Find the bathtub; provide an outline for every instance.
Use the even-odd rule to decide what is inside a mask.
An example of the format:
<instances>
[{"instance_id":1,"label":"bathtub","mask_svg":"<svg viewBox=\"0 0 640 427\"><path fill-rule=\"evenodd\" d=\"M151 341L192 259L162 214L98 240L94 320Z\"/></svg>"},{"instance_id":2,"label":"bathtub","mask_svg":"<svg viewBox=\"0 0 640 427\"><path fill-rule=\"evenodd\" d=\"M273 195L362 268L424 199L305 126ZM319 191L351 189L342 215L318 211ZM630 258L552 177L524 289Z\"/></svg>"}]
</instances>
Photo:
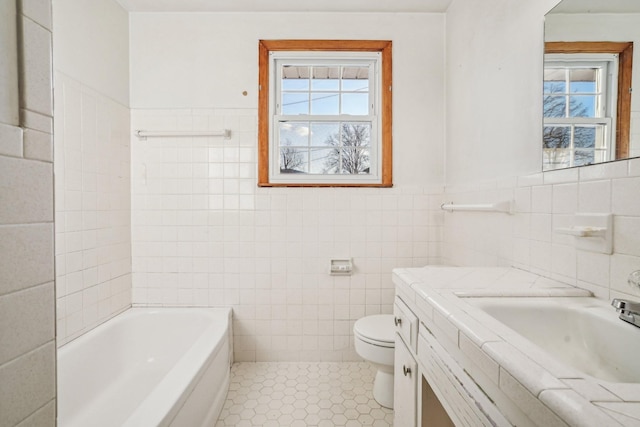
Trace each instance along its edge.
<instances>
[{"instance_id":1,"label":"bathtub","mask_svg":"<svg viewBox=\"0 0 640 427\"><path fill-rule=\"evenodd\" d=\"M131 308L75 340L61 347L58 352L58 427L94 427L213 426L218 418L228 390L231 358L231 310L223 308Z\"/></svg>"}]
</instances>

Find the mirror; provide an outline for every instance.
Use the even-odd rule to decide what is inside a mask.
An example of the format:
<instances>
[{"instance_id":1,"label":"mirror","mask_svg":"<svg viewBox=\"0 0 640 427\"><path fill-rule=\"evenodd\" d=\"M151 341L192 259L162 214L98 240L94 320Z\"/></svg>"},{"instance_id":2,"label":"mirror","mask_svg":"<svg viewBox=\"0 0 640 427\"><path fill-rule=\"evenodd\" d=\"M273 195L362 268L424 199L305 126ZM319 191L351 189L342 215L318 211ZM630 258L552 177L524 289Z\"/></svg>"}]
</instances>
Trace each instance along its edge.
<instances>
[{"instance_id":1,"label":"mirror","mask_svg":"<svg viewBox=\"0 0 640 427\"><path fill-rule=\"evenodd\" d=\"M545 64L543 92L543 171L593 164L640 156L640 93L632 93L632 82L640 82L640 59L634 58L633 47L640 49L640 0L563 0L545 16Z\"/></svg>"}]
</instances>

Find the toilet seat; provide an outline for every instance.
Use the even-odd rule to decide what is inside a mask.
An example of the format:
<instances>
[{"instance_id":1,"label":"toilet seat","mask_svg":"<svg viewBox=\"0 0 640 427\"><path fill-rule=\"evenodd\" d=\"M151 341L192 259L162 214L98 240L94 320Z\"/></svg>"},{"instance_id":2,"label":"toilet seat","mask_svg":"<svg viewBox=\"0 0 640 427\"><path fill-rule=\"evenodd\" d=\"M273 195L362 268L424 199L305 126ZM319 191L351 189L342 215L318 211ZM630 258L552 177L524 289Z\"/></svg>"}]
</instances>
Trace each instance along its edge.
<instances>
[{"instance_id":1,"label":"toilet seat","mask_svg":"<svg viewBox=\"0 0 640 427\"><path fill-rule=\"evenodd\" d=\"M394 324L392 320L393 315L372 315L357 320L354 325L354 333L358 339L370 344L382 347L391 348L395 348L395 331Z\"/></svg>"}]
</instances>

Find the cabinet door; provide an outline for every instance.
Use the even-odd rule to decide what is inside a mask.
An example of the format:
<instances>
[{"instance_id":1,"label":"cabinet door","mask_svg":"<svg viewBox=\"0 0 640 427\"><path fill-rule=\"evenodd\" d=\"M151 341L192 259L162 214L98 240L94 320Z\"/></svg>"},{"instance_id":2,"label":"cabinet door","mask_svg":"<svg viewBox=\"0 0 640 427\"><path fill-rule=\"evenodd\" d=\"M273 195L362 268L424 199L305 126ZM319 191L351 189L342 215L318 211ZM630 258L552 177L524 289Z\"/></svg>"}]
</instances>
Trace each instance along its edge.
<instances>
[{"instance_id":1,"label":"cabinet door","mask_svg":"<svg viewBox=\"0 0 640 427\"><path fill-rule=\"evenodd\" d=\"M400 427L415 427L417 418L417 380L419 377L417 370L417 363L400 336L396 336L395 356L394 365L394 425Z\"/></svg>"}]
</instances>

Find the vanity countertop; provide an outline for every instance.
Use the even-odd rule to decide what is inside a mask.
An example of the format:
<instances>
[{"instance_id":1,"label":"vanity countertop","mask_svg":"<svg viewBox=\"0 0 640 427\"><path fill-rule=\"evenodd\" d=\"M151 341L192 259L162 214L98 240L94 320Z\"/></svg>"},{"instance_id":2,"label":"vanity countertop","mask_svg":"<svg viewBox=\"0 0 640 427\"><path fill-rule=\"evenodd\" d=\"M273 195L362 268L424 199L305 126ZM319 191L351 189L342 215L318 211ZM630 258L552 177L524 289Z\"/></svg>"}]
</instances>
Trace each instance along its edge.
<instances>
[{"instance_id":1,"label":"vanity countertop","mask_svg":"<svg viewBox=\"0 0 640 427\"><path fill-rule=\"evenodd\" d=\"M436 339L459 355L451 354L465 370L480 383L490 381L490 386L503 392L531 420L541 426L591 426L595 427L640 426L640 383L612 383L595 379L561 363L533 344L478 308L466 303L463 297L500 296L509 297L592 296L591 292L514 268L428 266L420 268L397 268L392 271L397 295L413 308L422 322L434 326ZM618 316L612 307L612 316ZM463 366L470 363L475 366Z\"/></svg>"}]
</instances>

